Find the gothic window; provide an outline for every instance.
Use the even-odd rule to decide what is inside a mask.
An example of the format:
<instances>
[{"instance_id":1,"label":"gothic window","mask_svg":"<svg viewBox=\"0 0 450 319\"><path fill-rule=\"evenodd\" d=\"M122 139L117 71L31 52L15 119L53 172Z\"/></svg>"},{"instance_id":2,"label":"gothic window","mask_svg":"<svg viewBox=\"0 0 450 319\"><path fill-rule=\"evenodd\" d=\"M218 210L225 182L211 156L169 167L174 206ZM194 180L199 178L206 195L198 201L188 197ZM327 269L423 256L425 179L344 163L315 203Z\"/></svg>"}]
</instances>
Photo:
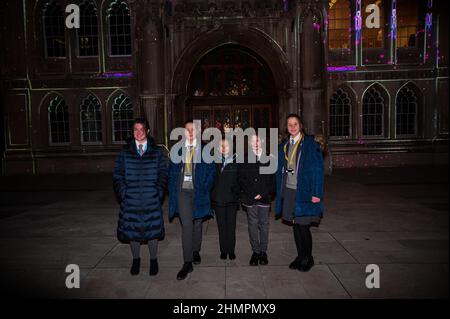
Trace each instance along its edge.
<instances>
[{"instance_id":1,"label":"gothic window","mask_svg":"<svg viewBox=\"0 0 450 319\"><path fill-rule=\"evenodd\" d=\"M94 1L90 0L83 0L80 4L80 27L77 31L78 45L78 55L82 57L91 56L98 56L98 20L97 9Z\"/></svg>"},{"instance_id":2,"label":"gothic window","mask_svg":"<svg viewBox=\"0 0 450 319\"><path fill-rule=\"evenodd\" d=\"M330 125L330 137L350 137L351 133L350 131L351 115L351 100L347 93L343 89L339 89L335 91L330 100L330 117L329 121Z\"/></svg>"},{"instance_id":3,"label":"gothic window","mask_svg":"<svg viewBox=\"0 0 450 319\"><path fill-rule=\"evenodd\" d=\"M123 93L115 97L113 101L112 109L113 125L113 142L119 142L123 141L129 136L134 119L133 118L133 106L130 98Z\"/></svg>"},{"instance_id":4,"label":"gothic window","mask_svg":"<svg viewBox=\"0 0 450 319\"><path fill-rule=\"evenodd\" d=\"M328 41L330 49L350 49L351 33L350 34L351 26L351 16L350 1L346 0L332 0L329 2L330 10L329 8L328 29Z\"/></svg>"},{"instance_id":5,"label":"gothic window","mask_svg":"<svg viewBox=\"0 0 450 319\"><path fill-rule=\"evenodd\" d=\"M107 11L107 16L109 24L109 33L110 55L113 56L122 56L131 55L131 32L130 11L127 2L124 0L112 0L109 7Z\"/></svg>"},{"instance_id":6,"label":"gothic window","mask_svg":"<svg viewBox=\"0 0 450 319\"><path fill-rule=\"evenodd\" d=\"M371 87L365 92L363 99L362 112L363 120L362 127L364 136L383 136L384 132L384 118L385 114L384 110L385 106L385 100L381 92L375 87Z\"/></svg>"},{"instance_id":7,"label":"gothic window","mask_svg":"<svg viewBox=\"0 0 450 319\"><path fill-rule=\"evenodd\" d=\"M60 6L56 1L51 1L44 4L43 15L43 21L45 44L45 53L46 57L51 58L58 58L66 56L65 45L65 21L62 8Z\"/></svg>"},{"instance_id":8,"label":"gothic window","mask_svg":"<svg viewBox=\"0 0 450 319\"><path fill-rule=\"evenodd\" d=\"M397 0L397 6L396 10L397 14L397 47L401 48L408 47L417 47L417 38L419 15L419 1Z\"/></svg>"},{"instance_id":9,"label":"gothic window","mask_svg":"<svg viewBox=\"0 0 450 319\"><path fill-rule=\"evenodd\" d=\"M82 102L80 109L81 134L82 142L85 143L95 143L102 142L102 124L101 107L99 102L97 98L92 95L88 95Z\"/></svg>"},{"instance_id":10,"label":"gothic window","mask_svg":"<svg viewBox=\"0 0 450 319\"><path fill-rule=\"evenodd\" d=\"M396 101L396 135L411 136L417 135L417 122L418 100L417 96L414 90L407 87L403 87L398 93Z\"/></svg>"},{"instance_id":11,"label":"gothic window","mask_svg":"<svg viewBox=\"0 0 450 319\"><path fill-rule=\"evenodd\" d=\"M49 134L49 140L51 144L60 144L69 143L70 140L69 135L69 117L68 108L63 98L59 96L57 96L51 100L48 106L48 112Z\"/></svg>"}]
</instances>

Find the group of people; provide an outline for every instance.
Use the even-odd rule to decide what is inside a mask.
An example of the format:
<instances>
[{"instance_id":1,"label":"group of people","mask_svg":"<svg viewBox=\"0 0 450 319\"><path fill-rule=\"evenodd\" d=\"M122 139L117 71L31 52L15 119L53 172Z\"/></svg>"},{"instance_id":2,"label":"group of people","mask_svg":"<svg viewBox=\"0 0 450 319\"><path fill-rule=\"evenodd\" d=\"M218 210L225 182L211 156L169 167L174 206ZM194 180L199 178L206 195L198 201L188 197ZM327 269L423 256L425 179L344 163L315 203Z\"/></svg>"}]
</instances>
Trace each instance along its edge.
<instances>
[{"instance_id":1,"label":"group of people","mask_svg":"<svg viewBox=\"0 0 450 319\"><path fill-rule=\"evenodd\" d=\"M114 187L120 206L117 234L120 241L130 244L133 259L130 274L137 275L140 270L140 244L147 244L150 256L150 276L156 275L159 270L157 258L158 241L164 238L165 233L162 206L167 189L169 194L169 220L180 219L183 257L183 265L176 278L182 281L201 262L202 226L205 220L214 216L218 224L220 259L236 259L236 214L241 205L247 216L249 239L253 253L249 261L250 266L267 265L269 261L267 253L269 238L269 217L272 198L275 194L275 218L292 227L297 255L288 267L305 272L313 267L311 226L319 225L323 210L323 185L324 173L322 152L314 137L304 133L301 118L295 114L289 114L286 120L288 136L279 146L276 174L266 174L260 169L268 163L261 160L263 150L261 137L255 134L249 137L249 150L244 160L239 160L226 137L221 140L217 160L211 163L206 162L202 157L203 144L197 139L193 120L185 122L185 143L179 153L184 159L179 162L168 160L163 150L154 143L150 136L148 122L143 119L135 119L133 126L133 136L124 147L116 159L113 175ZM257 160L250 160L250 154Z\"/></svg>"}]
</instances>

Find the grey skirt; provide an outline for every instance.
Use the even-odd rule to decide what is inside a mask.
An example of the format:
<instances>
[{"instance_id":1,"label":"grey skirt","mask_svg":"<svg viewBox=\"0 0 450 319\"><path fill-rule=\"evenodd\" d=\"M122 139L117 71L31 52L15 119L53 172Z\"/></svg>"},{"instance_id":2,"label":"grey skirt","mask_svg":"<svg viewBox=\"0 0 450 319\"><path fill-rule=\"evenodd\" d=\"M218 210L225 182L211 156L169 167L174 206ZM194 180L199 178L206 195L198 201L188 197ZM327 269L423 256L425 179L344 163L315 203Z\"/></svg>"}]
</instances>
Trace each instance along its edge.
<instances>
[{"instance_id":1,"label":"grey skirt","mask_svg":"<svg viewBox=\"0 0 450 319\"><path fill-rule=\"evenodd\" d=\"M296 194L296 190L285 187L283 191L283 205L282 218L284 222L290 224L294 224L314 226L318 226L320 224L321 216L304 216L296 217L294 216L295 202Z\"/></svg>"}]
</instances>

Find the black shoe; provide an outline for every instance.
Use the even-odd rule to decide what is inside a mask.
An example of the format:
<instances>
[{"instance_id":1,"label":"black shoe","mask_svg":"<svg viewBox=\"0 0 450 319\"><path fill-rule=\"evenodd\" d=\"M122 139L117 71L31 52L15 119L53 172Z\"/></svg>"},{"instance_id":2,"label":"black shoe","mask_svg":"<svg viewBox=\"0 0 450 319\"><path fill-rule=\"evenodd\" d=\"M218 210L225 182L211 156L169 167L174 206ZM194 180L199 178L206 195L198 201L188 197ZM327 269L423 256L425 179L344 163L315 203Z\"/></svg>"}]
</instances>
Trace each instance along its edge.
<instances>
[{"instance_id":1,"label":"black shoe","mask_svg":"<svg viewBox=\"0 0 450 319\"><path fill-rule=\"evenodd\" d=\"M227 254L225 253L221 253L220 255L220 259L225 260L227 259Z\"/></svg>"},{"instance_id":2,"label":"black shoe","mask_svg":"<svg viewBox=\"0 0 450 319\"><path fill-rule=\"evenodd\" d=\"M150 266L149 275L151 276L155 276L159 271L159 267L157 259L150 259Z\"/></svg>"},{"instance_id":3,"label":"black shoe","mask_svg":"<svg viewBox=\"0 0 450 319\"><path fill-rule=\"evenodd\" d=\"M140 258L135 258L137 259L133 259L133 261L132 266L130 271L131 275L138 275L140 270Z\"/></svg>"},{"instance_id":4,"label":"black shoe","mask_svg":"<svg viewBox=\"0 0 450 319\"><path fill-rule=\"evenodd\" d=\"M192 262L187 262L185 263L184 263L182 268L177 275L177 280L184 280L187 276L187 275L193 271L193 269Z\"/></svg>"},{"instance_id":5,"label":"black shoe","mask_svg":"<svg viewBox=\"0 0 450 319\"><path fill-rule=\"evenodd\" d=\"M262 265L267 265L268 263L268 258L266 253L264 252L260 254L259 259L259 264Z\"/></svg>"},{"instance_id":6,"label":"black shoe","mask_svg":"<svg viewBox=\"0 0 450 319\"><path fill-rule=\"evenodd\" d=\"M252 266L257 266L259 261L259 257L260 255L256 253L253 253L250 260L249 264Z\"/></svg>"},{"instance_id":7,"label":"black shoe","mask_svg":"<svg viewBox=\"0 0 450 319\"><path fill-rule=\"evenodd\" d=\"M193 263L196 264L196 265L201 263L201 258L199 252L194 252L193 255Z\"/></svg>"},{"instance_id":8,"label":"black shoe","mask_svg":"<svg viewBox=\"0 0 450 319\"><path fill-rule=\"evenodd\" d=\"M299 269L300 261L301 261L300 257L296 257L296 259L290 263L289 268L292 269Z\"/></svg>"},{"instance_id":9,"label":"black shoe","mask_svg":"<svg viewBox=\"0 0 450 319\"><path fill-rule=\"evenodd\" d=\"M298 270L303 272L307 272L313 267L314 263L314 261L313 256L309 256L302 260L298 268Z\"/></svg>"},{"instance_id":10,"label":"black shoe","mask_svg":"<svg viewBox=\"0 0 450 319\"><path fill-rule=\"evenodd\" d=\"M235 260L236 258L236 257L235 253L229 253L228 256L230 260Z\"/></svg>"}]
</instances>

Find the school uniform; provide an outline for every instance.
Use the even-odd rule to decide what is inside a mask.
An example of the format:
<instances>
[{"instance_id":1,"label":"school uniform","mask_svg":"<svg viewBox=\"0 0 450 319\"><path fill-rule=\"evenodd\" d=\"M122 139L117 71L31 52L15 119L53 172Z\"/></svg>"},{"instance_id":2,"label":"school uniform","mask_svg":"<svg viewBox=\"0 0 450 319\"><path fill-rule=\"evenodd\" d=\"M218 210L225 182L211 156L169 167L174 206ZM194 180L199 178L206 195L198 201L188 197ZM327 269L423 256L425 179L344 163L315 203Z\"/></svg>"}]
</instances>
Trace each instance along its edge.
<instances>
[{"instance_id":1,"label":"school uniform","mask_svg":"<svg viewBox=\"0 0 450 319\"><path fill-rule=\"evenodd\" d=\"M268 245L269 235L269 217L272 193L275 191L275 183L274 174L261 174L261 168L269 165L269 163L261 163L261 157L262 153L255 154L251 151L255 161L252 164L247 156L245 163L241 165L239 173L239 184L241 189L240 196L240 202L246 208L247 215L249 238L252 249L255 254L266 253ZM259 200L254 198L258 195L262 196Z\"/></svg>"},{"instance_id":2,"label":"school uniform","mask_svg":"<svg viewBox=\"0 0 450 319\"><path fill-rule=\"evenodd\" d=\"M236 232L236 220L237 214L239 193L238 174L238 165L235 161L237 156L234 154L228 157L222 157L221 163L216 163L216 176L213 189L211 195L212 207L213 207L217 222L219 234L219 241L221 254L235 254Z\"/></svg>"}]
</instances>

